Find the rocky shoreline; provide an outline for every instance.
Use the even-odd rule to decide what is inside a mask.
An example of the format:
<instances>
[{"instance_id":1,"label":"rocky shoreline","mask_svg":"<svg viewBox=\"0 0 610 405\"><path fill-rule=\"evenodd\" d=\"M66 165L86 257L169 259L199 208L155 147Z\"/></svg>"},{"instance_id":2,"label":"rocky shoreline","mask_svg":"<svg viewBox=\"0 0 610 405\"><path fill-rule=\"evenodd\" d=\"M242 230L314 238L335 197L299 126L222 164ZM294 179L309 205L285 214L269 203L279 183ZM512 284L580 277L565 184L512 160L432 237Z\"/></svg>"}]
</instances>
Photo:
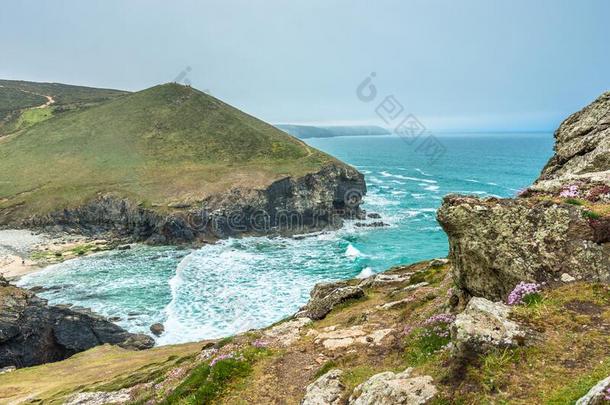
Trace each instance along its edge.
<instances>
[{"instance_id":1,"label":"rocky shoreline","mask_svg":"<svg viewBox=\"0 0 610 405\"><path fill-rule=\"evenodd\" d=\"M105 319L87 310L77 310L63 306L49 306L47 301L36 296L33 292L13 286L0 276L0 368L10 367L21 368L62 360L83 351L102 344L115 344L127 349L140 350L154 347L154 340L146 335L130 333Z\"/></svg>"}]
</instances>

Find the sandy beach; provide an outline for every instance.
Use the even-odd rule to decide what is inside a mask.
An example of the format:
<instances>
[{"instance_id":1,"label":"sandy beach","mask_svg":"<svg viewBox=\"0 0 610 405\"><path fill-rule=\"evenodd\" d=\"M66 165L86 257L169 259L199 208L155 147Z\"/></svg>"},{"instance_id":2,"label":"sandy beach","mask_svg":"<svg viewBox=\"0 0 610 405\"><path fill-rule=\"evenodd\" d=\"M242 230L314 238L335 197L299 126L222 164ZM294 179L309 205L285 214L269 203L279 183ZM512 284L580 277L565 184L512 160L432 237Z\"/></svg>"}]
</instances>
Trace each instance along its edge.
<instances>
[{"instance_id":1,"label":"sandy beach","mask_svg":"<svg viewBox=\"0 0 610 405\"><path fill-rule=\"evenodd\" d=\"M78 256L79 246L83 254L107 249L107 240L92 240L82 236L67 235L63 236L56 236L25 230L0 230L0 273L8 279L15 279L39 270L48 265ZM36 253L36 259L31 258Z\"/></svg>"},{"instance_id":2,"label":"sandy beach","mask_svg":"<svg viewBox=\"0 0 610 405\"><path fill-rule=\"evenodd\" d=\"M32 252L41 248L45 245L49 243L51 239L47 235L36 234L27 230L0 230L0 271L6 278L11 279L16 278L40 269L40 265L29 259Z\"/></svg>"}]
</instances>

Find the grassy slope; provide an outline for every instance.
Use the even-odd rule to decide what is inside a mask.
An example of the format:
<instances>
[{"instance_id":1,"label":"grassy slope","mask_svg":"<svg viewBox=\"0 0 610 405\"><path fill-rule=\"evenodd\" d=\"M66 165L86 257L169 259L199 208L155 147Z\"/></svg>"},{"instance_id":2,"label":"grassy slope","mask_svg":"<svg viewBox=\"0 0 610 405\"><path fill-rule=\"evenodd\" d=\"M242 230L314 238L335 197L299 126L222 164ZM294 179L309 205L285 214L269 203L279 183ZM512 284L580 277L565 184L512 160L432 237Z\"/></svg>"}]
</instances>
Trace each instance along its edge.
<instances>
[{"instance_id":1,"label":"grassy slope","mask_svg":"<svg viewBox=\"0 0 610 405\"><path fill-rule=\"evenodd\" d=\"M195 89L175 84L166 84L122 97L82 111L66 113L0 139L0 209L20 206L15 215L21 216L52 211L70 206L76 206L102 192L112 192L147 204L200 199L233 186L262 186L278 178L289 175L298 176L317 169L333 159L263 122Z\"/></svg>"},{"instance_id":2,"label":"grassy slope","mask_svg":"<svg viewBox=\"0 0 610 405\"><path fill-rule=\"evenodd\" d=\"M148 378L175 365L182 359L196 354L201 348L201 343L192 343L187 345L167 346L144 351L128 351L114 346L104 345L76 355L63 361L20 370L17 372L0 375L0 404L33 400L37 398L45 399L44 403L55 404L64 403L60 399L65 392L71 392L85 386L92 388L106 381L116 380L121 381L127 378L136 383L141 376Z\"/></svg>"},{"instance_id":3,"label":"grassy slope","mask_svg":"<svg viewBox=\"0 0 610 405\"><path fill-rule=\"evenodd\" d=\"M102 89L53 83L41 83L22 81L0 80L0 136L7 135L16 131L33 125L60 113L67 111L85 108L127 94L127 92L109 89ZM54 101L52 106L42 109L34 108L45 104L48 100L46 96L52 97Z\"/></svg>"},{"instance_id":4,"label":"grassy slope","mask_svg":"<svg viewBox=\"0 0 610 405\"><path fill-rule=\"evenodd\" d=\"M119 90L95 88L62 84L58 83L43 83L9 80L0 80L0 85L6 89L14 89L22 92L26 92L53 97L58 105L108 100L121 95L127 94L127 92ZM47 101L43 97L42 102L34 105L39 105ZM0 104L0 110L4 106Z\"/></svg>"}]
</instances>

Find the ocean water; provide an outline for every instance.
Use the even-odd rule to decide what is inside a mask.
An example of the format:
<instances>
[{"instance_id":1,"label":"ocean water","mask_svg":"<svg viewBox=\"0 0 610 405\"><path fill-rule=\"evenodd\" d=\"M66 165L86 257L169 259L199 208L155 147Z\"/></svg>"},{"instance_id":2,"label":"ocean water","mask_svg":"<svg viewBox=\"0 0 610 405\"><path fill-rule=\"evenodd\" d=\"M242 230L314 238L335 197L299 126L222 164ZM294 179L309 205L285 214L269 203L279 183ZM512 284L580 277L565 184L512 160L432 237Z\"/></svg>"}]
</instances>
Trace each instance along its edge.
<instances>
[{"instance_id":1,"label":"ocean water","mask_svg":"<svg viewBox=\"0 0 610 405\"><path fill-rule=\"evenodd\" d=\"M366 211L379 213L390 227L376 228L359 228L349 221L343 229L300 239L269 237L231 239L195 250L143 246L127 251L105 252L55 265L19 280L22 287L43 286L49 289L39 294L53 303L68 303L90 308L104 315L119 318L118 324L134 332L147 332L152 323L163 322L167 331L157 340L158 344L170 344L225 336L241 331L270 324L293 313L307 301L310 289L318 282L364 276L383 271L393 266L447 255L448 246L446 237L434 217L444 194L455 193L509 197L534 180L552 153L552 133L451 134L436 135L447 152L439 159L431 163L428 157L396 136L346 137L307 140L310 144L351 164L365 174L369 190L363 204Z\"/></svg>"}]
</instances>

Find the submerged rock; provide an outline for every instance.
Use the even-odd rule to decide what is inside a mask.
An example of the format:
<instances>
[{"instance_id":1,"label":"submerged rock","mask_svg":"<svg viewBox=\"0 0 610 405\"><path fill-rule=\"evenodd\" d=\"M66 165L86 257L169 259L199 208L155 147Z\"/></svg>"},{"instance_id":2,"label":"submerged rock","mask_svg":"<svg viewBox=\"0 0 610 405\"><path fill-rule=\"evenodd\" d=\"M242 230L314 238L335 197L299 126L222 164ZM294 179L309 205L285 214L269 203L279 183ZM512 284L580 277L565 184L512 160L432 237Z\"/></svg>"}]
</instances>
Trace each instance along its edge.
<instances>
[{"instance_id":1,"label":"submerged rock","mask_svg":"<svg viewBox=\"0 0 610 405\"><path fill-rule=\"evenodd\" d=\"M346 390L345 385L341 382L340 378L343 373L340 369L333 369L324 374L311 384L307 386L305 395L300 405L338 405L342 403L341 399Z\"/></svg>"},{"instance_id":2,"label":"submerged rock","mask_svg":"<svg viewBox=\"0 0 610 405\"><path fill-rule=\"evenodd\" d=\"M374 375L365 382L356 387L348 403L350 405L416 405L429 403L437 393L437 389L432 383L432 377L428 376L411 376L413 368L409 368L402 372L397 374L390 372L386 372Z\"/></svg>"},{"instance_id":3,"label":"submerged rock","mask_svg":"<svg viewBox=\"0 0 610 405\"><path fill-rule=\"evenodd\" d=\"M156 323L150 326L150 328L151 334L152 332L155 336L159 336L164 333L165 329L164 325L160 323Z\"/></svg>"},{"instance_id":4,"label":"submerged rock","mask_svg":"<svg viewBox=\"0 0 610 405\"><path fill-rule=\"evenodd\" d=\"M314 320L319 320L324 318L336 306L348 300L360 298L364 296L364 292L362 288L358 286L351 286L344 282L337 282L333 283L318 283L310 293L310 299L306 306L301 309L297 316L310 318Z\"/></svg>"},{"instance_id":5,"label":"submerged rock","mask_svg":"<svg viewBox=\"0 0 610 405\"><path fill-rule=\"evenodd\" d=\"M9 285L0 288L0 367L7 366L26 367L64 359L74 354L102 344L115 344L125 348L138 350L152 347L155 343L149 336L132 334L92 312L77 312L68 308L47 305L47 301L36 296L30 291Z\"/></svg>"}]
</instances>

